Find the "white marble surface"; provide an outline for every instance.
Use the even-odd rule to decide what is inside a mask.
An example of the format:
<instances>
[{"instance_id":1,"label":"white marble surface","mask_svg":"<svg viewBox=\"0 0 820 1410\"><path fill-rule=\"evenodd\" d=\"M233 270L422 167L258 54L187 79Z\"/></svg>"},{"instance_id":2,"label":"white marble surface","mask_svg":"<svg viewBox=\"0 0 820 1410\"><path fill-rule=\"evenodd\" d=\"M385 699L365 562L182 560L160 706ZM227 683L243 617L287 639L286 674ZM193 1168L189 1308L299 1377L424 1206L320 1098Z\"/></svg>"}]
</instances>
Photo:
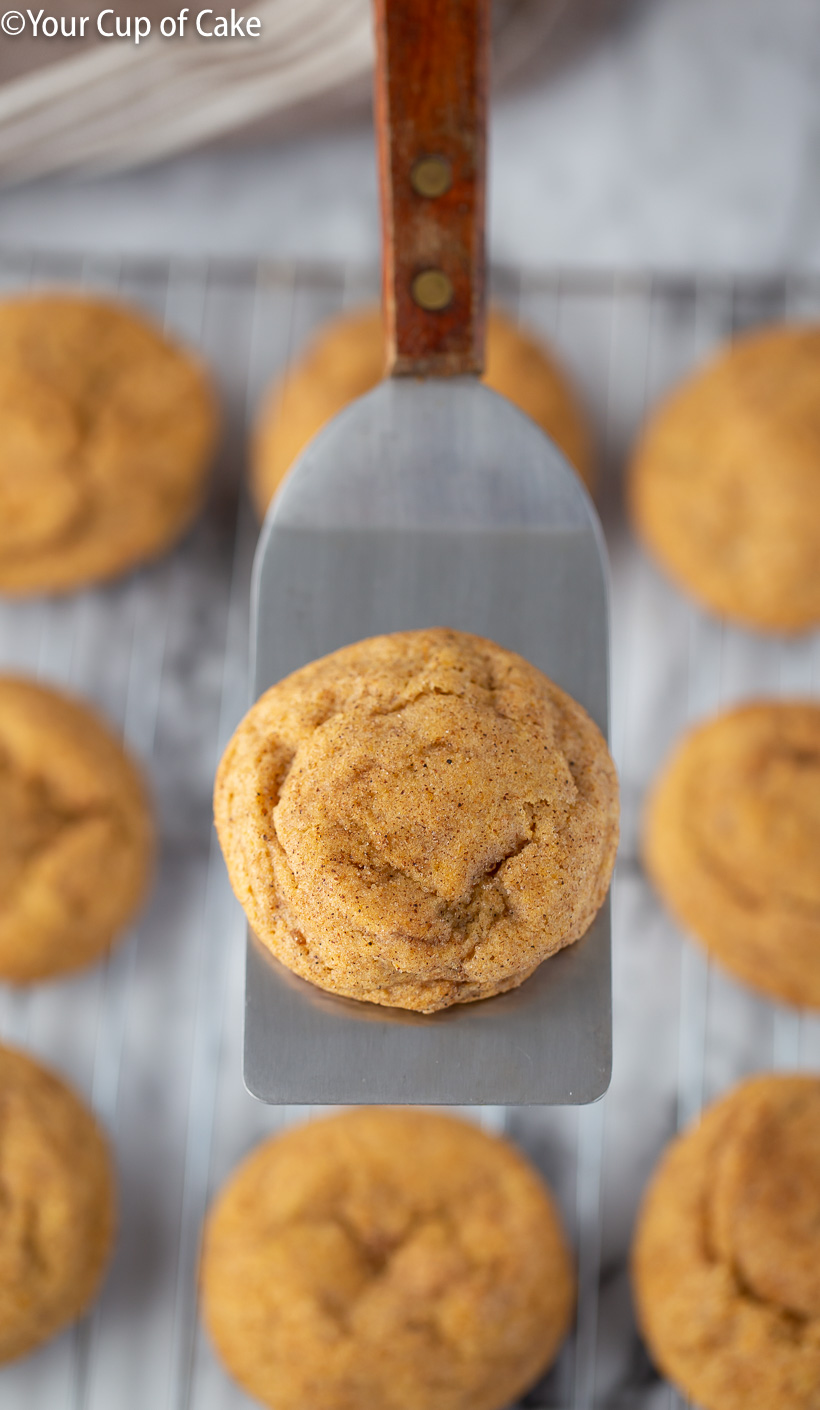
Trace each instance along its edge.
<instances>
[{"instance_id":1,"label":"white marble surface","mask_svg":"<svg viewBox=\"0 0 820 1410\"><path fill-rule=\"evenodd\" d=\"M810 0L634 0L609 34L597 39L558 73L531 76L517 91L500 96L493 115L490 217L492 254L499 261L538 267L554 265L726 269L820 267L820 84L820 9ZM370 126L363 122L338 131L272 143L265 149L190 155L142 172L96 181L50 180L0 193L0 243L136 251L260 254L369 262L378 255L375 176Z\"/></svg>"}]
</instances>

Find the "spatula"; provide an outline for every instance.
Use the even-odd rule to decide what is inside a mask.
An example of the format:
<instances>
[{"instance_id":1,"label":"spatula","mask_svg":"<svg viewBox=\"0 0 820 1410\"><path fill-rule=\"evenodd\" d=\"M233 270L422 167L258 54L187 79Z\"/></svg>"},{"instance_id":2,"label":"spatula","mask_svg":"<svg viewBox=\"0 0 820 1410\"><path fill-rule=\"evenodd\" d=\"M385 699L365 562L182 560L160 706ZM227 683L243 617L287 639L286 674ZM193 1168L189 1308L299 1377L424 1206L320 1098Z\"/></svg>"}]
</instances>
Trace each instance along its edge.
<instances>
[{"instance_id":1,"label":"spatula","mask_svg":"<svg viewBox=\"0 0 820 1410\"><path fill-rule=\"evenodd\" d=\"M337 416L304 450L268 513L256 557L252 603L255 695L305 663L364 637L405 629L445 625L478 634L520 653L581 702L605 734L608 721L608 635L606 573L601 529L584 487L556 448L525 415L481 384L484 326L483 224L489 0L377 0L376 110L382 190L384 303L389 379ZM610 923L606 905L585 937L545 962L518 990L427 1016L337 998L295 977L249 936L246 988L245 1079L250 1092L269 1103L588 1103L607 1089L611 1060Z\"/></svg>"}]
</instances>

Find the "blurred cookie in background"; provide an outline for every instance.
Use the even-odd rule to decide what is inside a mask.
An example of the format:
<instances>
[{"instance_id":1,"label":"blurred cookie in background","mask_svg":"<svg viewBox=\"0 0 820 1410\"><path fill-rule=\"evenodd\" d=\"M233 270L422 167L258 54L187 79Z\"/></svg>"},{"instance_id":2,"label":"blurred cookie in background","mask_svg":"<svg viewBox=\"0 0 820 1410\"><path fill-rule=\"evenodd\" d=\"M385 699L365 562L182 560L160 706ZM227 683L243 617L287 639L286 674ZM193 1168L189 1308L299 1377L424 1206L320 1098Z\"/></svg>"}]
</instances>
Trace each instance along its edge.
<instances>
[{"instance_id":1,"label":"blurred cookie in background","mask_svg":"<svg viewBox=\"0 0 820 1410\"><path fill-rule=\"evenodd\" d=\"M507 1143L453 1117L409 1109L361 1108L288 1129L255 1149L229 1178L209 1214L204 1231L201 1270L203 1319L228 1370L250 1394L276 1410L377 1410L502 1410L536 1381L552 1361L568 1329L574 1303L574 1276L556 1208L537 1171Z\"/></svg>"},{"instance_id":2,"label":"blurred cookie in background","mask_svg":"<svg viewBox=\"0 0 820 1410\"><path fill-rule=\"evenodd\" d=\"M376 386L384 377L384 337L380 309L368 307L335 318L322 327L306 348L271 388L261 408L252 447L250 474L251 492L258 514L263 517L272 497L296 457L317 431L350 402ZM572 463L589 489L593 485L594 473L591 437L579 399L568 377L546 346L496 308L489 312L487 324L485 384L504 395L540 425Z\"/></svg>"},{"instance_id":3,"label":"blurred cookie in background","mask_svg":"<svg viewBox=\"0 0 820 1410\"><path fill-rule=\"evenodd\" d=\"M21 984L74 970L102 957L136 913L148 887L154 856L154 828L144 785L136 767L103 720L78 700L28 680L0 676L0 978Z\"/></svg>"},{"instance_id":4,"label":"blurred cookie in background","mask_svg":"<svg viewBox=\"0 0 820 1410\"><path fill-rule=\"evenodd\" d=\"M214 392L200 363L134 310L84 295L54 292L0 301L0 592L11 594L67 591L117 575L163 552L179 537L201 505L219 422Z\"/></svg>"},{"instance_id":5,"label":"blurred cookie in background","mask_svg":"<svg viewBox=\"0 0 820 1410\"><path fill-rule=\"evenodd\" d=\"M643 852L648 874L680 923L738 978L772 996L799 1005L820 1005L820 702L769 700L748 704L705 721L685 736L666 763L650 795L645 819Z\"/></svg>"},{"instance_id":6,"label":"blurred cookie in background","mask_svg":"<svg viewBox=\"0 0 820 1410\"><path fill-rule=\"evenodd\" d=\"M58 1077L18 1051L0 1045L0 1211L0 1362L7 1362L30 1351L82 1315L98 1291L113 1243L115 1220L115 1176L107 1144L90 1111Z\"/></svg>"},{"instance_id":7,"label":"blurred cookie in background","mask_svg":"<svg viewBox=\"0 0 820 1410\"><path fill-rule=\"evenodd\" d=\"M678 585L716 613L764 631L794 632L808 629L820 622L820 341L820 326L775 326L743 336L675 390L651 417L637 448L630 472L629 494L634 525L650 551Z\"/></svg>"},{"instance_id":8,"label":"blurred cookie in background","mask_svg":"<svg viewBox=\"0 0 820 1410\"><path fill-rule=\"evenodd\" d=\"M820 1385L820 1077L769 1075L747 1081L708 1109L701 1122L672 1142L649 1185L638 1219L633 1251L633 1279L640 1325L658 1367L704 1410L814 1410Z\"/></svg>"}]
</instances>

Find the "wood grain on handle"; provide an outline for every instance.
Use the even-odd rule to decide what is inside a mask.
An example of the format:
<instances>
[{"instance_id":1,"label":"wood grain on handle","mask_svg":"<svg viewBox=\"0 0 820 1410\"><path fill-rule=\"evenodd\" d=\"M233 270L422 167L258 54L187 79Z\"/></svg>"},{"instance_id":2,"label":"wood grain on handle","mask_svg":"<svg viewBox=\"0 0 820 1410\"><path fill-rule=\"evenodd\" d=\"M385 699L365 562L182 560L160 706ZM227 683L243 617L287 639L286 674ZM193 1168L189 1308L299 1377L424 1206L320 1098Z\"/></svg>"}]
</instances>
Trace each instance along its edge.
<instances>
[{"instance_id":1,"label":"wood grain on handle","mask_svg":"<svg viewBox=\"0 0 820 1410\"><path fill-rule=\"evenodd\" d=\"M484 356L484 218L489 29L489 0L374 0L377 47L375 98L382 208L383 298L386 328L387 369L390 373L441 376L482 372ZM434 172L449 172L450 186L441 195L422 195L413 185L418 162L430 157L444 160L432 164ZM446 306L433 311L420 307L412 292L423 274L433 294L452 285L452 295ZM440 271L446 278L430 279L428 271Z\"/></svg>"}]
</instances>

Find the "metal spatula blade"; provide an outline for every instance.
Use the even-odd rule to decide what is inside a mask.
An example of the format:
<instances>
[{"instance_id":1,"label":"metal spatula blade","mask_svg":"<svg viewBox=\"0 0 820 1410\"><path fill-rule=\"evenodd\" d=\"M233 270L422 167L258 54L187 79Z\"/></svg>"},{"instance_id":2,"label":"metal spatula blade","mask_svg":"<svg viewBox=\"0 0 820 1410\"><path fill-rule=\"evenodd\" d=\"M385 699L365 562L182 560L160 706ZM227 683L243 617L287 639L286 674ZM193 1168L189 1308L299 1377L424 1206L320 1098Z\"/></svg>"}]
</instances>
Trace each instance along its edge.
<instances>
[{"instance_id":1,"label":"metal spatula blade","mask_svg":"<svg viewBox=\"0 0 820 1410\"><path fill-rule=\"evenodd\" d=\"M483 361L483 208L489 0L375 0L377 47L376 111L381 170L387 364L395 376L341 414L317 436L293 467L266 521L257 555L253 594L256 695L307 662L362 638L405 629L444 626L473 632L521 653L582 703L605 733L607 728L608 632L604 554L599 526L585 489L535 424L476 380ZM609 911L604 906L586 937L547 961L517 991L427 1016L338 998L296 978L250 937L246 989L245 1080L252 1093L269 1102L505 1104L589 1102L608 1086L611 1058Z\"/></svg>"},{"instance_id":2,"label":"metal spatula blade","mask_svg":"<svg viewBox=\"0 0 820 1410\"><path fill-rule=\"evenodd\" d=\"M444 625L482 635L520 653L577 698L606 733L608 709L606 578L600 527L580 480L538 428L509 403L470 378L443 381L388 380L341 414L309 446L285 484L265 525L258 551L254 582L255 694L311 660L361 638L390 631ZM605 907L584 939L547 961L518 991L425 1017L333 997L288 973L252 938L248 950L245 1079L252 1094L275 1102L582 1103L598 1097L608 1085L611 1060L609 918Z\"/></svg>"}]
</instances>

